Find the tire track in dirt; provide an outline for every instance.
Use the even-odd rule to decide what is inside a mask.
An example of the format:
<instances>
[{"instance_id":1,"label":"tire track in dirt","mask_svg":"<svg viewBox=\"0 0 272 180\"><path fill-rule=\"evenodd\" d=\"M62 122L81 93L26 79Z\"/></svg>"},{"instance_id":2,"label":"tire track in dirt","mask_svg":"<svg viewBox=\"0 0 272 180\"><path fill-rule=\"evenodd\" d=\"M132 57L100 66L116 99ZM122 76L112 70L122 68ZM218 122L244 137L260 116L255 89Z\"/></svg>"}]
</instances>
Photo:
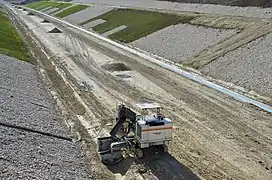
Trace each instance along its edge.
<instances>
[{"instance_id":1,"label":"tire track in dirt","mask_svg":"<svg viewBox=\"0 0 272 180\"><path fill-rule=\"evenodd\" d=\"M187 100L188 105L192 102L203 101L208 101L209 103L207 107L207 102L202 104L206 104L205 106L201 106L194 107L194 105L192 109L198 109L199 113L196 114L202 114L202 119L198 117L186 116L194 122L196 118L201 121L206 121L210 118L204 117L207 116L211 118L218 119L220 120L216 121L212 121L212 124L204 124L207 126L219 132L225 136L228 136L229 133L225 135L226 132L222 131L222 129L235 129L230 132L239 137L240 131L244 131L245 129L254 137L260 137L266 145L270 144L270 145L265 148L265 146L258 148L257 152L264 152L271 149L271 144L269 143L269 139L253 129L247 127L239 121L240 114L245 112L234 113L236 112L236 106L230 105L230 101L227 97L224 99L219 99L218 97L214 101L215 95L207 94L206 92L207 97L203 98L203 95L199 92L193 92L181 86L176 85L175 87L170 90L167 88L162 88L169 93L175 96L181 96L180 92L185 93L182 97L183 101ZM150 69L135 63L133 64L129 58L119 57L111 52L107 54L115 59L121 60L127 63L132 67L138 71L144 76L161 87L170 87L174 84L182 84L179 82L173 82L169 85L169 80L166 76L162 76L163 73L157 73ZM255 147L257 144L252 143L245 138L239 138L236 142L247 145L245 147ZM167 104L163 101L162 101L164 105L171 105L175 107L178 104L172 104L174 103ZM184 111L184 108L175 108L179 111ZM236 174L238 177L241 172L236 170ZM235 170L235 167L231 167L229 164L229 169ZM102 49L105 54L107 49ZM180 117L185 114L181 113L178 117ZM171 107L167 110L171 113ZM182 126L184 124L178 124L178 126ZM96 46L95 44L91 44L91 46ZM194 130L198 131L198 127ZM214 102L218 100L220 102ZM191 125L189 129L192 129ZM188 114L190 111L188 109ZM266 117L267 121L269 119ZM265 159L266 157L261 158ZM211 109L213 110L211 113ZM202 135L206 133L204 132ZM239 105L238 103L235 104ZM90 44L90 42L87 43ZM177 143L180 144L180 142Z\"/></svg>"},{"instance_id":2,"label":"tire track in dirt","mask_svg":"<svg viewBox=\"0 0 272 180\"><path fill-rule=\"evenodd\" d=\"M257 118L262 119L269 123L269 116L262 112L254 111L247 106L238 108L241 104L206 88L179 77L174 74L150 64L144 65L122 55L116 55L116 52L109 52L108 55L114 58L122 61L128 64L139 72L145 77L175 97L180 97L185 104L169 100L163 95L155 95L139 90L135 90L122 81L118 80L106 73L99 72L101 69L92 68L94 69L87 68L83 71L88 71L90 77L96 77L95 80L100 81L101 87L109 91L113 91L115 96L120 97L119 93L125 90L125 96L129 98L130 103L139 100L141 95L151 99L159 99L159 103L166 107L167 112L171 118L176 119L175 123L176 129L174 135L172 149L172 154L182 162L184 162L192 168L200 173L204 177L208 179L217 179L229 177L229 176L240 179L251 179L264 172L256 168L257 175L250 177L250 168L247 172L240 168L237 168L232 159L227 159L221 156L230 155L219 152L227 147L227 153L235 154L235 150L239 150L237 155L243 154L239 148L243 148L245 138L241 137L234 133L235 140L231 139L230 142L224 142L226 138L224 130L230 130L230 133L235 132L243 132L245 128L254 137L259 137L261 140L265 138L251 129L246 127L242 127L245 123L239 122L241 117L244 122L248 119L248 121L255 121L251 116L253 115ZM236 149L232 150L227 146L237 142L242 144ZM249 157L255 156L258 158L262 155L253 152ZM263 143L269 152L270 146L264 141ZM97 48L96 43L87 45ZM105 49L101 49L102 52L106 53ZM255 151L262 152L259 148ZM213 145L213 147L206 147L209 145ZM115 82L117 85L110 85ZM257 124L252 123L251 127ZM255 146L253 143L249 147ZM81 38L81 41L87 41ZM78 58L75 61L80 62ZM153 66L150 68L145 66ZM215 147L219 145L223 147ZM98 71L100 74L96 75ZM212 142L205 142L208 140ZM220 144L215 144L217 142Z\"/></svg>"},{"instance_id":3,"label":"tire track in dirt","mask_svg":"<svg viewBox=\"0 0 272 180\"><path fill-rule=\"evenodd\" d=\"M92 174L95 179L107 180L111 179L115 179L111 173L101 164L96 163L100 161L96 151L93 151L93 149L96 149L96 145L90 137L87 131L77 119L76 114L78 113L74 113L72 108L69 107L69 103L65 103L62 105L68 106L65 110L63 119L66 121L67 119L71 119L73 123L73 129L75 129L80 135L83 139L83 146L87 145L85 146L89 149L88 150L87 154L91 161L90 162L91 166L90 167L92 170L93 174ZM26 24L20 20L19 20L11 14L10 15L14 17L13 21L14 20L16 25L24 36L26 41L31 48L33 54L38 58L38 63L43 60L46 64L48 61L50 62L48 55L50 55L50 52L49 54L45 53L45 49L44 48L40 48L38 44L35 44L39 42L38 41L32 31L28 29ZM56 87L50 85L49 88L53 88L55 90ZM59 100L66 102L64 98ZM50 57L55 59L55 56ZM41 44L41 42L38 43ZM53 82L52 85L54 85Z\"/></svg>"}]
</instances>

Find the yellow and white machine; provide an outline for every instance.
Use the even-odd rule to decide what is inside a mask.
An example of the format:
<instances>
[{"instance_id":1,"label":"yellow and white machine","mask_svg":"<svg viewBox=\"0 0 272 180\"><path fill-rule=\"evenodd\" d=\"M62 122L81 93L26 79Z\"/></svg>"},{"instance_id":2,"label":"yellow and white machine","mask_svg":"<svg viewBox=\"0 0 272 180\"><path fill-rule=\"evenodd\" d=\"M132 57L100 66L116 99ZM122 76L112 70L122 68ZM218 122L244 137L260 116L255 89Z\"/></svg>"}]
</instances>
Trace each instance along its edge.
<instances>
[{"instance_id":1,"label":"yellow and white machine","mask_svg":"<svg viewBox=\"0 0 272 180\"><path fill-rule=\"evenodd\" d=\"M142 158L143 154L142 149L157 146L163 147L163 151L167 152L169 144L172 138L173 122L169 119L164 117L161 113L161 108L158 104L152 103L145 103L135 105L143 112L139 114L122 103L118 103L116 113L116 123L110 133L110 136L106 137L98 138L98 152L100 156L103 163L110 165L118 163L119 161L123 159L122 152L126 150L133 150L138 158Z\"/></svg>"},{"instance_id":2,"label":"yellow and white machine","mask_svg":"<svg viewBox=\"0 0 272 180\"><path fill-rule=\"evenodd\" d=\"M161 107L160 106L156 104L145 103L143 104L139 104L135 105L137 106L143 111L142 115L138 115L136 118L136 132L135 137L139 144L140 148L146 148L152 146L161 145L168 146L171 140L172 136L172 126L173 128L172 122L170 119L163 117L163 116L160 111L161 111ZM148 110L157 110L155 111L157 112L152 115L148 115Z\"/></svg>"}]
</instances>

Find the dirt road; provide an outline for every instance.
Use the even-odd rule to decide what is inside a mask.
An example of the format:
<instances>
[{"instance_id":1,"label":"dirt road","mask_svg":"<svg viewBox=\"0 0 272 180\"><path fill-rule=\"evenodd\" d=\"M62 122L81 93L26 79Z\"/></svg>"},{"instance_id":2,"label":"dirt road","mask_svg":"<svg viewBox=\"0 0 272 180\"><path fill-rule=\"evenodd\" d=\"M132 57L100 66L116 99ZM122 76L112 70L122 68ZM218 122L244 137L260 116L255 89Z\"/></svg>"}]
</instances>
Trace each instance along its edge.
<instances>
[{"instance_id":1,"label":"dirt road","mask_svg":"<svg viewBox=\"0 0 272 180\"><path fill-rule=\"evenodd\" d=\"M148 157L139 162L129 159L124 161L116 167L107 168L101 165L95 153L95 144L90 145L90 155L95 157L89 160L96 166L97 177L106 179L113 176L117 179L201 179L241 179L252 180L259 179L268 180L272 178L272 133L271 114L259 110L252 106L238 102L233 99L206 87L198 84L146 61L100 41L59 24L56 25L64 32L53 34L47 32L56 26L52 24L41 23L42 19L35 16L28 16L23 10L15 10L18 14L17 18L24 23L28 38L37 39L31 43L36 43L38 49L42 50L46 53L49 60L40 59L41 64L51 80L52 86L56 88L58 93L66 93L68 88L61 88L65 85L74 92L60 98L65 102L69 104L68 108L83 106L85 111L73 111L78 120L83 124L92 138L99 136L111 128L110 124L114 122L114 113L115 105L119 100L132 107L137 102L156 101L164 107L165 115L173 119L175 128L169 155ZM147 169L147 173L140 174L136 171L141 165ZM59 79L65 84L54 83L54 79ZM86 141L89 137L85 134L82 139ZM69 101L73 95L77 100Z\"/></svg>"}]
</instances>

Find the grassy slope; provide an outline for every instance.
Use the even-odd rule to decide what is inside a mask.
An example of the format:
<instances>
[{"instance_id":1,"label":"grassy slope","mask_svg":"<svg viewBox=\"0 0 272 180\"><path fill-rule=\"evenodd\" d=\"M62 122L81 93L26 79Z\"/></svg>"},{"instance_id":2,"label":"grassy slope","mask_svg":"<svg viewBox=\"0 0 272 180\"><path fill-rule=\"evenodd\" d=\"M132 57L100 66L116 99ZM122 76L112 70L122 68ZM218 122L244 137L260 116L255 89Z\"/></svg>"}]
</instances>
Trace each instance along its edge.
<instances>
[{"instance_id":1,"label":"grassy slope","mask_svg":"<svg viewBox=\"0 0 272 180\"><path fill-rule=\"evenodd\" d=\"M1 7L0 9L0 53L15 57L16 58L26 61L31 61L32 59L25 44L22 39L12 26L11 22L5 12L1 11Z\"/></svg>"},{"instance_id":2,"label":"grassy slope","mask_svg":"<svg viewBox=\"0 0 272 180\"><path fill-rule=\"evenodd\" d=\"M61 18L64 17L65 17L71 14L73 14L80 11L85 9L89 7L90 6L84 5L77 5L73 6L60 12L54 16Z\"/></svg>"},{"instance_id":3,"label":"grassy slope","mask_svg":"<svg viewBox=\"0 0 272 180\"><path fill-rule=\"evenodd\" d=\"M164 28L168 26L180 23L187 23L195 17L187 16L180 16L172 14L161 13L152 11L137 10L129 9L116 9L82 23L80 24L82 25L92 21L96 19L102 19L106 20L106 22L96 26L92 29L99 33L103 33L122 25L128 26L125 29L113 34L108 37L122 42L128 43L150 34L156 31Z\"/></svg>"}]
</instances>

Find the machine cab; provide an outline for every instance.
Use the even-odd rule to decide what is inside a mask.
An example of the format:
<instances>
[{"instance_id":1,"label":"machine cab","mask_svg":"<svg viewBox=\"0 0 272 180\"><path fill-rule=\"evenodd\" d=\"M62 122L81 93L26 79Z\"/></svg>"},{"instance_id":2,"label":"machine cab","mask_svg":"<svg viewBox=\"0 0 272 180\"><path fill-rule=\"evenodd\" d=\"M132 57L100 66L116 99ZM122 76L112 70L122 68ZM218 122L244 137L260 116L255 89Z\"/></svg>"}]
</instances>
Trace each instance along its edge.
<instances>
[{"instance_id":1,"label":"machine cab","mask_svg":"<svg viewBox=\"0 0 272 180\"><path fill-rule=\"evenodd\" d=\"M171 140L172 134L172 121L169 119L164 117L161 113L161 106L157 104L153 103L145 103L141 104L136 104L136 106L142 110L141 115L137 115L136 118L136 139L139 143L142 149L150 146L159 145L165 145L167 146Z\"/></svg>"}]
</instances>

